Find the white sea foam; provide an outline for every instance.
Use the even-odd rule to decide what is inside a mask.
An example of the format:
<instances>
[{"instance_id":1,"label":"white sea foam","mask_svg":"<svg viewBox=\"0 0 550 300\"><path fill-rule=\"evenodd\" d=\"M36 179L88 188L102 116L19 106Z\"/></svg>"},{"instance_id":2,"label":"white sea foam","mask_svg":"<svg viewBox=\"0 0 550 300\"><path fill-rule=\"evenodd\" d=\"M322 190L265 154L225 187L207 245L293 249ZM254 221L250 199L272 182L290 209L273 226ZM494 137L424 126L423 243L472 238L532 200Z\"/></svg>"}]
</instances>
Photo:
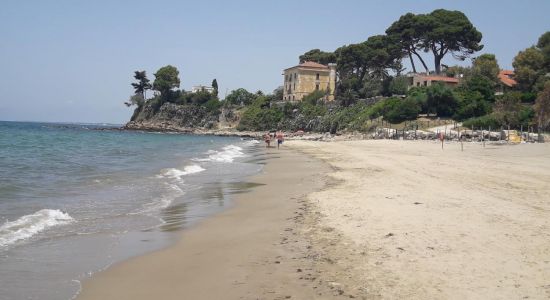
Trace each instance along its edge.
<instances>
[{"instance_id":1,"label":"white sea foam","mask_svg":"<svg viewBox=\"0 0 550 300\"><path fill-rule=\"evenodd\" d=\"M182 195L185 193L178 185L174 184L170 184L166 183L167 187L168 187L169 191L160 197L156 198L152 201L143 205L142 208L134 212L129 213L129 215L133 215L144 214L148 215L152 213L155 213L163 209L168 207L173 201L177 197Z\"/></svg>"},{"instance_id":2,"label":"white sea foam","mask_svg":"<svg viewBox=\"0 0 550 300\"><path fill-rule=\"evenodd\" d=\"M195 165L190 165L186 166L183 170L172 168L164 169L159 177L166 177L176 179L182 181L181 177L191 174L198 173L204 171L205 169L198 165L193 164Z\"/></svg>"},{"instance_id":3,"label":"white sea foam","mask_svg":"<svg viewBox=\"0 0 550 300\"><path fill-rule=\"evenodd\" d=\"M7 222L0 227L0 247L9 245L21 240L29 238L38 233L46 229L57 225L61 225L69 223L75 220L70 215L59 210L43 209L32 214L23 216L16 220L15 221Z\"/></svg>"},{"instance_id":4,"label":"white sea foam","mask_svg":"<svg viewBox=\"0 0 550 300\"><path fill-rule=\"evenodd\" d=\"M229 163L233 162L235 158L241 157L245 156L243 152L241 147L233 145L224 146L221 151L211 150L207 152L209 158L199 159L196 160L200 161L205 161L222 162Z\"/></svg>"},{"instance_id":5,"label":"white sea foam","mask_svg":"<svg viewBox=\"0 0 550 300\"><path fill-rule=\"evenodd\" d=\"M260 143L260 141L259 140L251 139L249 140L247 140L242 143L247 146L252 146Z\"/></svg>"}]
</instances>

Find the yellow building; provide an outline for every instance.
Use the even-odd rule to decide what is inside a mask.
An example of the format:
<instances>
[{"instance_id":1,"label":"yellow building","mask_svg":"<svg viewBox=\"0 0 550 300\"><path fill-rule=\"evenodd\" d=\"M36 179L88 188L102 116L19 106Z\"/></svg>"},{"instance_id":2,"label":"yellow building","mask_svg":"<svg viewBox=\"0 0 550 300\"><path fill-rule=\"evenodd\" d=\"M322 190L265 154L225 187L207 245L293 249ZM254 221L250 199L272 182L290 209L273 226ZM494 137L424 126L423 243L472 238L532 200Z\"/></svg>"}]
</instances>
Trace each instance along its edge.
<instances>
[{"instance_id":1,"label":"yellow building","mask_svg":"<svg viewBox=\"0 0 550 300\"><path fill-rule=\"evenodd\" d=\"M284 70L284 89L283 100L289 100L291 101L300 100L305 96L317 90L321 90L326 92L326 100L334 100L334 96L336 76L336 64L323 65L315 62L307 61L296 66Z\"/></svg>"}]
</instances>

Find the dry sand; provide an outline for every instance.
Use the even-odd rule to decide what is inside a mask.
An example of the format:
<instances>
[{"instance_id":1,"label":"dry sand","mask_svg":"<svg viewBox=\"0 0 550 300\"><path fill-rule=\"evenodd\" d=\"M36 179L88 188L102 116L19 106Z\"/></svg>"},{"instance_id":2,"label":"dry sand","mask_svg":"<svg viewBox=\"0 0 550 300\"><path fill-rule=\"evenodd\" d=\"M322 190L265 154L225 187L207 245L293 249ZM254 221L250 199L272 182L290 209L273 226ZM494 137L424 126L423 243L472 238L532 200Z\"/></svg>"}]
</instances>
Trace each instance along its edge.
<instances>
[{"instance_id":1,"label":"dry sand","mask_svg":"<svg viewBox=\"0 0 550 300\"><path fill-rule=\"evenodd\" d=\"M550 144L526 144L511 146L488 145L485 149L478 143L464 144L464 153L457 142L445 144L445 150L436 142L379 140L326 143L295 141L287 143L292 147L324 160L334 168L332 186L309 195L311 220L304 224L304 230L318 256L316 269L321 269L325 281L333 280L343 293L369 299L550 299Z\"/></svg>"},{"instance_id":2,"label":"dry sand","mask_svg":"<svg viewBox=\"0 0 550 300\"><path fill-rule=\"evenodd\" d=\"M118 264L85 282L80 299L397 299L550 299L550 144L501 146L466 143L462 153L458 143L446 144L444 151L436 141L377 141L323 142L287 141L281 151L267 150L273 155L263 172L250 181L266 184L238 197L234 207L183 232L181 240L174 246ZM285 147L304 152L299 154Z\"/></svg>"}]
</instances>

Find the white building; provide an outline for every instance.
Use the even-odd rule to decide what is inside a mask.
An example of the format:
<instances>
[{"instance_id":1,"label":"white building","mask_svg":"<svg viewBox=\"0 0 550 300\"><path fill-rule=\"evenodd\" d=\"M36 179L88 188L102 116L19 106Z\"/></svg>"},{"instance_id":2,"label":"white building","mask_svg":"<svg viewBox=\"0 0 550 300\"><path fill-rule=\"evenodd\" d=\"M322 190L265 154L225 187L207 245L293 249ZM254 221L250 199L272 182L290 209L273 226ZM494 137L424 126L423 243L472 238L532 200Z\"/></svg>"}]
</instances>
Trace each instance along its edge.
<instances>
[{"instance_id":1,"label":"white building","mask_svg":"<svg viewBox=\"0 0 550 300\"><path fill-rule=\"evenodd\" d=\"M191 90L192 93L196 93L200 91L206 91L210 93L212 93L214 92L214 88L210 86L196 85L198 86L193 86Z\"/></svg>"}]
</instances>

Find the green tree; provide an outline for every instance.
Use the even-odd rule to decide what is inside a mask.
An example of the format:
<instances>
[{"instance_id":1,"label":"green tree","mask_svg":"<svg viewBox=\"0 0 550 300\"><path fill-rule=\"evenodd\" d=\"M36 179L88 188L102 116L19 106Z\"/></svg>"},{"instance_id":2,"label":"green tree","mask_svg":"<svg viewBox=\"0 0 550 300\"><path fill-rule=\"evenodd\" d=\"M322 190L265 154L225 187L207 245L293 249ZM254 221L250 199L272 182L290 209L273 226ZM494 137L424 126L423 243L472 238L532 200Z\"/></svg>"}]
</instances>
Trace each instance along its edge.
<instances>
[{"instance_id":1,"label":"green tree","mask_svg":"<svg viewBox=\"0 0 550 300\"><path fill-rule=\"evenodd\" d=\"M142 94L141 94L135 93L137 94L132 95L127 102L124 102L125 105L129 107L134 105L138 106L138 108L142 106L145 102L145 100Z\"/></svg>"},{"instance_id":2,"label":"green tree","mask_svg":"<svg viewBox=\"0 0 550 300\"><path fill-rule=\"evenodd\" d=\"M538 41L537 46L541 51L544 57L544 66L546 70L546 72L550 72L550 31L548 31L541 35Z\"/></svg>"},{"instance_id":3,"label":"green tree","mask_svg":"<svg viewBox=\"0 0 550 300\"><path fill-rule=\"evenodd\" d=\"M437 9L429 14L420 16L417 21L422 23L425 28L418 47L429 53L431 51L434 57L434 67L437 74L441 74L441 61L449 52L455 59L464 60L477 51L479 51L484 47L480 43L483 35L474 27L465 14L459 11L451 11L443 9Z\"/></svg>"},{"instance_id":4,"label":"green tree","mask_svg":"<svg viewBox=\"0 0 550 300\"><path fill-rule=\"evenodd\" d=\"M429 112L435 112L438 116L443 117L448 117L453 115L457 106L457 100L454 94L451 89L441 84L434 84L427 88L427 104Z\"/></svg>"},{"instance_id":5,"label":"green tree","mask_svg":"<svg viewBox=\"0 0 550 300\"><path fill-rule=\"evenodd\" d=\"M427 88L425 87L414 87L409 90L407 94L407 98L410 99L414 100L419 106L421 110L420 111L424 113L428 113L429 109L427 99Z\"/></svg>"},{"instance_id":6,"label":"green tree","mask_svg":"<svg viewBox=\"0 0 550 300\"><path fill-rule=\"evenodd\" d=\"M475 117L483 116L490 112L491 107L489 103L480 92L476 91L471 91L469 90L462 94L458 98L458 102L456 111L453 118L460 121Z\"/></svg>"},{"instance_id":7,"label":"green tree","mask_svg":"<svg viewBox=\"0 0 550 300\"><path fill-rule=\"evenodd\" d=\"M389 86L389 90L390 94L395 95L404 95L407 93L409 84L409 78L404 76L397 76L392 78Z\"/></svg>"},{"instance_id":8,"label":"green tree","mask_svg":"<svg viewBox=\"0 0 550 300\"><path fill-rule=\"evenodd\" d=\"M418 52L417 48L426 29L425 24L421 21L420 17L412 13L407 13L399 18L399 20L393 23L386 31L386 33L392 41L393 43L397 44L402 52L402 55L408 57L415 74L417 72L413 57L413 55L421 62L427 74L429 70L423 58Z\"/></svg>"},{"instance_id":9,"label":"green tree","mask_svg":"<svg viewBox=\"0 0 550 300\"><path fill-rule=\"evenodd\" d=\"M514 77L518 84L520 90L525 91L532 91L540 77L543 75L544 57L540 50L535 47L531 47L519 52L514 59L512 64L514 68L515 73Z\"/></svg>"},{"instance_id":10,"label":"green tree","mask_svg":"<svg viewBox=\"0 0 550 300\"><path fill-rule=\"evenodd\" d=\"M299 60L301 64L302 63L306 61L311 61L326 65L330 63L335 63L336 61L336 55L332 52L326 52L322 51L319 49L312 49L303 54L304 55L299 56Z\"/></svg>"},{"instance_id":11,"label":"green tree","mask_svg":"<svg viewBox=\"0 0 550 300\"><path fill-rule=\"evenodd\" d=\"M520 118L520 113L522 109L521 100L521 93L515 93L506 93L496 101L493 110L493 114L495 118L500 124L505 125L509 125L513 127L519 124Z\"/></svg>"},{"instance_id":12,"label":"green tree","mask_svg":"<svg viewBox=\"0 0 550 300\"><path fill-rule=\"evenodd\" d=\"M249 105L258 97L254 94L249 92L245 89L244 88L240 88L230 92L230 94L226 96L225 101L225 103L235 105Z\"/></svg>"},{"instance_id":13,"label":"green tree","mask_svg":"<svg viewBox=\"0 0 550 300\"><path fill-rule=\"evenodd\" d=\"M420 112L420 106L415 100L411 99L406 99L402 100L398 99L384 115L384 119L385 119L392 123L399 123L408 120L415 120Z\"/></svg>"},{"instance_id":14,"label":"green tree","mask_svg":"<svg viewBox=\"0 0 550 300\"><path fill-rule=\"evenodd\" d=\"M494 54L482 54L474 60L472 68L474 75L480 75L485 77L494 83L498 83L498 76L500 69L498 63Z\"/></svg>"},{"instance_id":15,"label":"green tree","mask_svg":"<svg viewBox=\"0 0 550 300\"><path fill-rule=\"evenodd\" d=\"M134 78L138 81L135 83L131 83L134 89L135 93L141 95L143 99L146 99L146 90L151 89L152 87L149 80L146 75L146 71L135 71Z\"/></svg>"},{"instance_id":16,"label":"green tree","mask_svg":"<svg viewBox=\"0 0 550 300\"><path fill-rule=\"evenodd\" d=\"M279 101L283 99L284 91L283 86L278 86L273 92L273 96L274 100Z\"/></svg>"},{"instance_id":17,"label":"green tree","mask_svg":"<svg viewBox=\"0 0 550 300\"><path fill-rule=\"evenodd\" d=\"M389 77L388 71L391 70L398 72L402 70L401 59L402 54L400 49L394 45L388 37L380 35L376 36L372 36L366 41L362 43L347 45L339 48L334 52L337 56L337 70L340 78L340 82L337 88L337 94L342 95L350 90L357 94L361 92L365 80L371 80L374 78L383 80Z\"/></svg>"},{"instance_id":18,"label":"green tree","mask_svg":"<svg viewBox=\"0 0 550 300\"><path fill-rule=\"evenodd\" d=\"M539 128L548 128L550 124L550 82L546 82L544 89L538 94L534 107L536 115Z\"/></svg>"},{"instance_id":19,"label":"green tree","mask_svg":"<svg viewBox=\"0 0 550 300\"><path fill-rule=\"evenodd\" d=\"M212 83L211 85L214 91L213 94L216 96L218 96L218 84L216 79L213 79Z\"/></svg>"},{"instance_id":20,"label":"green tree","mask_svg":"<svg viewBox=\"0 0 550 300\"><path fill-rule=\"evenodd\" d=\"M381 78L371 75L367 75L363 81L359 89L359 93L355 92L358 89L351 88L354 82L350 80L350 88L347 90L351 90L355 93L367 98L373 98L371 97L381 96L384 92L383 78ZM357 81L356 79L357 83L360 83Z\"/></svg>"},{"instance_id":21,"label":"green tree","mask_svg":"<svg viewBox=\"0 0 550 300\"><path fill-rule=\"evenodd\" d=\"M159 69L155 74L155 79L153 83L153 89L159 91L163 100L170 100L169 97L171 96L170 92L171 90L180 86L179 72L175 66L168 65Z\"/></svg>"},{"instance_id":22,"label":"green tree","mask_svg":"<svg viewBox=\"0 0 550 300\"><path fill-rule=\"evenodd\" d=\"M460 77L464 79L464 80L468 80L472 75L472 68L467 66L462 66L454 65L456 66L452 66L445 68L445 75L449 77Z\"/></svg>"},{"instance_id":23,"label":"green tree","mask_svg":"<svg viewBox=\"0 0 550 300\"><path fill-rule=\"evenodd\" d=\"M494 89L496 84L490 80L486 77L482 75L474 75L466 80L463 87L468 91L473 92L479 92L483 96L485 100L492 102L495 100L495 94Z\"/></svg>"}]
</instances>

